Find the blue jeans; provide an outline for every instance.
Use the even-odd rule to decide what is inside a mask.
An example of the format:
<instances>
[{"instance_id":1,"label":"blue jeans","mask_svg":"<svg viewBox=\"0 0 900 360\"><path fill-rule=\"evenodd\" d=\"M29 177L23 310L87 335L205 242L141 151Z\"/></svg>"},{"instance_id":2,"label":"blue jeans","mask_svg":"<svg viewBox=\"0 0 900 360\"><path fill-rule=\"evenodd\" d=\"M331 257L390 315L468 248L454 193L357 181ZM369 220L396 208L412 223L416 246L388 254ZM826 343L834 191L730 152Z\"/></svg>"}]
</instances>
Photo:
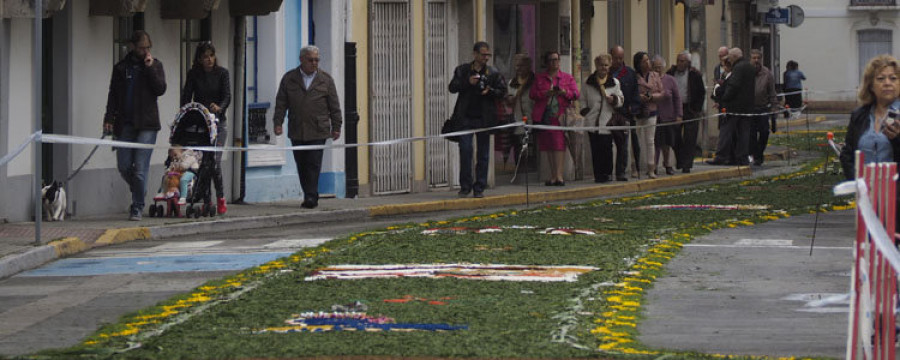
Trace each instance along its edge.
<instances>
[{"instance_id":1,"label":"blue jeans","mask_svg":"<svg viewBox=\"0 0 900 360\"><path fill-rule=\"evenodd\" d=\"M152 149L117 148L117 167L120 174L129 186L132 195L132 199L131 212L142 211L147 190L147 178L149 171L150 160L152 153ZM158 130L147 130L139 131L135 129L133 125L126 124L121 133L116 140L146 144L155 144Z\"/></svg>"},{"instance_id":2,"label":"blue jeans","mask_svg":"<svg viewBox=\"0 0 900 360\"><path fill-rule=\"evenodd\" d=\"M490 156L491 152L490 145L490 132L481 132L474 134L461 135L458 142L460 159L459 183L462 192L467 192L471 190L477 193L483 192L486 187ZM472 164L473 156L473 138L477 138L477 147L475 175L475 180L473 184Z\"/></svg>"}]
</instances>

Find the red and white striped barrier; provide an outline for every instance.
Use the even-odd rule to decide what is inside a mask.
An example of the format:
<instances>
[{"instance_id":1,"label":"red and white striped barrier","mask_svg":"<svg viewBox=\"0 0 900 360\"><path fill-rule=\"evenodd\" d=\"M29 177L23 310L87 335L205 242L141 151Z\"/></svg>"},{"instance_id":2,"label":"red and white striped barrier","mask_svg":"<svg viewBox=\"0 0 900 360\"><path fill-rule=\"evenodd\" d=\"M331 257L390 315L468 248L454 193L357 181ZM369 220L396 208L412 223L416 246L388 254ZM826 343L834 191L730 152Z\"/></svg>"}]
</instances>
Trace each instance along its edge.
<instances>
[{"instance_id":1,"label":"red and white striped barrier","mask_svg":"<svg viewBox=\"0 0 900 360\"><path fill-rule=\"evenodd\" d=\"M853 253L855 259L851 279L851 296L846 359L895 359L897 288L898 270L900 266L900 256L893 237L895 230L897 163L884 163L864 164L862 152L856 151L857 180L837 185L835 193L849 193L855 191L857 195L857 231Z\"/></svg>"}]
</instances>

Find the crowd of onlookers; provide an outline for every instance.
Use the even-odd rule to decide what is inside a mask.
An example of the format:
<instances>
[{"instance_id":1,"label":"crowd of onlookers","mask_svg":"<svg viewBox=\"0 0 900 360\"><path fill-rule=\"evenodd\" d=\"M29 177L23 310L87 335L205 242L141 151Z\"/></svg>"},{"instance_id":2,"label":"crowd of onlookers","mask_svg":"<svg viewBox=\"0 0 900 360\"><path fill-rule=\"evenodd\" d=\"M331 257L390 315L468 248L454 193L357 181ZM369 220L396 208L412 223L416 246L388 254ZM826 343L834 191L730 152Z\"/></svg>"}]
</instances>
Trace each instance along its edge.
<instances>
[{"instance_id":1,"label":"crowd of onlookers","mask_svg":"<svg viewBox=\"0 0 900 360\"><path fill-rule=\"evenodd\" d=\"M741 49L722 47L718 52L720 63L715 67L710 95L702 73L691 65L691 52L679 53L673 66L668 67L664 57L639 51L632 56L630 64L626 64L624 48L617 46L593 59L594 71L578 85L573 76L560 70L560 53L548 51L540 59L543 71L534 73L532 59L524 53L514 56L514 77L507 82L497 70L488 64L491 55L488 43L480 42L474 46L474 61L457 66L449 90L459 95L452 119L461 123L461 130L488 127L503 121L526 121L530 124L570 126L577 112L584 120L584 126L593 128L588 133L595 182L626 181L630 178L657 178L662 171L671 176L678 170L689 174L698 153L698 135L701 121L706 119L705 101L711 99L721 115L718 119L719 138L714 158L706 163L713 165L762 165L769 132L777 130L776 115L782 106L777 95L774 75L762 62L762 52L753 49L747 58ZM490 149L486 132L474 135L478 141L476 173L472 178L473 134L460 137L460 197L473 192L479 198L485 189ZM538 150L546 154L549 171L544 186L564 186L563 172L569 131L543 129L534 131ZM789 61L784 75L785 99L790 108L799 109L802 105L802 80L806 79L796 62ZM505 155L511 152L518 162L526 129L517 127L503 134L500 140ZM577 99L581 109L573 109Z\"/></svg>"}]
</instances>

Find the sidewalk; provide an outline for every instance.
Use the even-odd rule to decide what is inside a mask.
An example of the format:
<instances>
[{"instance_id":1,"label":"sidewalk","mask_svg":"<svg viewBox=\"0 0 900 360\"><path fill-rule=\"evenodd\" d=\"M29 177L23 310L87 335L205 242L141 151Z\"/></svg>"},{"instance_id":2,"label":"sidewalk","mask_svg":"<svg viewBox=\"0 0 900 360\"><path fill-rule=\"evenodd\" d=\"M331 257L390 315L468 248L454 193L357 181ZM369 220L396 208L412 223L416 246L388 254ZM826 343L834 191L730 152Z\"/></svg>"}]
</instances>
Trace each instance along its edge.
<instances>
[{"instance_id":1,"label":"sidewalk","mask_svg":"<svg viewBox=\"0 0 900 360\"><path fill-rule=\"evenodd\" d=\"M0 279L40 266L55 259L79 253L91 248L141 239L160 238L243 229L263 228L293 224L354 220L371 217L454 210L508 207L527 204L534 206L543 203L577 200L680 187L707 182L744 177L759 176L789 171L798 161L784 161L787 149L775 146L768 146L766 164L761 168L708 166L699 158L690 174L661 175L656 179L643 179L596 184L589 178L579 181L568 181L566 187L547 187L534 180L527 186L523 183L510 184L499 179L496 187L486 190L484 198L457 198L456 190L448 189L419 193L348 199L321 199L317 209L309 210L301 208L299 200L245 205L229 204L228 212L223 216L194 219L176 218L153 218L146 216L139 222L128 221L125 213L104 217L79 217L60 222L42 222L41 245L35 245L34 222L0 224ZM792 126L806 123L805 118L792 121ZM810 117L811 122L823 121L825 117Z\"/></svg>"}]
</instances>

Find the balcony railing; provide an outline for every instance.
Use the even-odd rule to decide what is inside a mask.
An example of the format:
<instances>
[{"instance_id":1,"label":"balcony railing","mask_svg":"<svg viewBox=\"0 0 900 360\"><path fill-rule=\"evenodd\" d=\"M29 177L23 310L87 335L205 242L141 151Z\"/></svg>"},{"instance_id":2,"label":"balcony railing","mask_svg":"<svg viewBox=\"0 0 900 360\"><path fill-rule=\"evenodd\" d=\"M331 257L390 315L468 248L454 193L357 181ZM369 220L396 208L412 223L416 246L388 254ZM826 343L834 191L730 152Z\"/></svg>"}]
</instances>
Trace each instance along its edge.
<instances>
[{"instance_id":1,"label":"balcony railing","mask_svg":"<svg viewBox=\"0 0 900 360\"><path fill-rule=\"evenodd\" d=\"M897 0L850 0L850 6L854 7L861 6L896 6Z\"/></svg>"}]
</instances>

